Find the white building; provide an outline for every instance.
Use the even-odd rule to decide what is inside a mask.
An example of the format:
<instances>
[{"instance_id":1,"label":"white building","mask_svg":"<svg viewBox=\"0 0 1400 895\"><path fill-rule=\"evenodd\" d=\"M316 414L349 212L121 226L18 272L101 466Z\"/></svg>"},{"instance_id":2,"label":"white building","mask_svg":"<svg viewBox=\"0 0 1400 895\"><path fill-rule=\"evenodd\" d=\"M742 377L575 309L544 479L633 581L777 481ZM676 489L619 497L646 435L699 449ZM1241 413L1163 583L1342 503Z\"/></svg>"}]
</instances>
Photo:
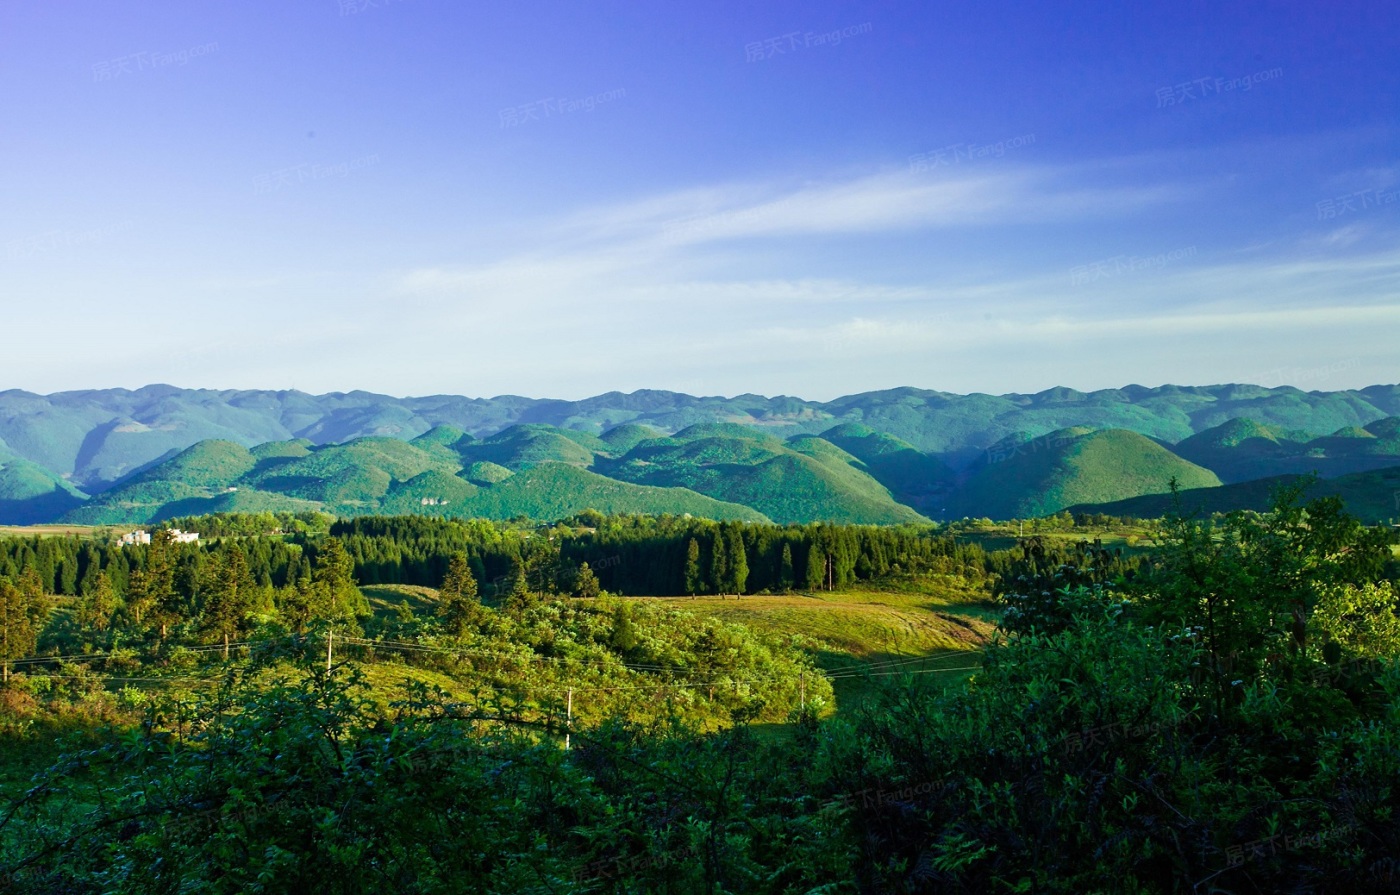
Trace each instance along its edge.
<instances>
[{"instance_id":1,"label":"white building","mask_svg":"<svg viewBox=\"0 0 1400 895\"><path fill-rule=\"evenodd\" d=\"M151 543L151 533L144 530L137 530L123 535L118 542L118 546L137 545L147 545ZM196 543L199 539L199 533L187 532L177 529L169 529L173 543Z\"/></svg>"}]
</instances>

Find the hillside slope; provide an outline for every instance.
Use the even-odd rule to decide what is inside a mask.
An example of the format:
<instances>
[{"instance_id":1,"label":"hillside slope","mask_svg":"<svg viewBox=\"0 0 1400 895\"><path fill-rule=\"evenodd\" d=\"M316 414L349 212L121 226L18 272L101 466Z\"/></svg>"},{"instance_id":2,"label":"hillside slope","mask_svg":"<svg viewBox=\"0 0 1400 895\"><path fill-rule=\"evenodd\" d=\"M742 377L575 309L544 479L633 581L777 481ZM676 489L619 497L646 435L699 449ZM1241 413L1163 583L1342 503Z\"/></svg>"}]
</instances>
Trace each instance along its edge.
<instances>
[{"instance_id":1,"label":"hillside slope","mask_svg":"<svg viewBox=\"0 0 1400 895\"><path fill-rule=\"evenodd\" d=\"M30 525L54 520L82 504L87 496L64 480L34 463L13 456L0 449L0 525Z\"/></svg>"},{"instance_id":2,"label":"hillside slope","mask_svg":"<svg viewBox=\"0 0 1400 895\"><path fill-rule=\"evenodd\" d=\"M1233 483L1280 475L1316 473L1327 478L1400 464L1400 420L1390 417L1371 422L1367 427L1347 426L1318 438L1305 433L1289 432L1245 418L1234 419L1178 442L1171 449L1180 456L1216 472L1224 482Z\"/></svg>"},{"instance_id":3,"label":"hillside slope","mask_svg":"<svg viewBox=\"0 0 1400 895\"><path fill-rule=\"evenodd\" d=\"M1033 441L1010 440L996 448L976 468L956 499L965 514L1007 518L1047 515L1076 504L1102 502L1168 491L1172 477L1187 489L1220 486L1221 482L1214 473L1179 457L1144 436L1123 430L1089 431L1079 426Z\"/></svg>"},{"instance_id":4,"label":"hillside slope","mask_svg":"<svg viewBox=\"0 0 1400 895\"><path fill-rule=\"evenodd\" d=\"M1400 521L1400 466L1385 468L1316 481L1305 493L1305 499L1334 495L1341 497L1348 511L1368 524ZM1286 475L1211 488L1181 491L1179 509L1186 514L1228 512L1245 509L1263 511L1270 507L1274 489L1300 480L1301 476ZM1144 518L1157 518L1177 509L1170 495L1147 495L1113 502L1077 505L1069 508L1071 512L1097 513Z\"/></svg>"},{"instance_id":5,"label":"hillside slope","mask_svg":"<svg viewBox=\"0 0 1400 895\"><path fill-rule=\"evenodd\" d=\"M927 521L914 510L895 501L887 489L862 469L854 457L829 442L812 437L789 443L735 424L706 424L689 427L672 437L644 441L613 462L599 457L597 470L612 477L641 484L687 488L723 501L749 506L778 522L826 521L871 524Z\"/></svg>"},{"instance_id":6,"label":"hillside slope","mask_svg":"<svg viewBox=\"0 0 1400 895\"><path fill-rule=\"evenodd\" d=\"M382 436L308 449L296 442L280 442L250 450L226 441L201 442L82 504L82 495L74 490L68 502L54 505L52 515L77 524L147 524L174 517L218 512L319 511L342 515L418 513L503 519L522 516L548 521L592 509L607 513L685 513L719 519L767 521L763 514L749 507L714 499L683 488L646 486L613 480L571 464L545 460L524 464L519 472L480 460L464 470L455 451L462 439L432 439L416 444ZM475 483L462 476L473 471L481 478ZM5 484L5 469L0 469L0 488ZM489 475L492 466L502 474Z\"/></svg>"}]
</instances>

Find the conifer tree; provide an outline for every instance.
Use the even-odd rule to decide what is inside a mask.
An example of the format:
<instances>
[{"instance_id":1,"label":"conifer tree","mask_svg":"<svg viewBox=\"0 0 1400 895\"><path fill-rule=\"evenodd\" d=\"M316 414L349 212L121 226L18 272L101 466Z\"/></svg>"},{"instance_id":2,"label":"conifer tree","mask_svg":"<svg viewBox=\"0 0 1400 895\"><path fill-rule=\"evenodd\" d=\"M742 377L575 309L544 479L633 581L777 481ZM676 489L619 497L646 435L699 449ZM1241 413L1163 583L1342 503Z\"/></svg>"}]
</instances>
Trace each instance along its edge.
<instances>
[{"instance_id":1,"label":"conifer tree","mask_svg":"<svg viewBox=\"0 0 1400 895\"><path fill-rule=\"evenodd\" d=\"M449 632L459 637L481 620L482 614L477 585L465 553L458 553L451 557L445 577L439 590L439 614Z\"/></svg>"},{"instance_id":2,"label":"conifer tree","mask_svg":"<svg viewBox=\"0 0 1400 895\"><path fill-rule=\"evenodd\" d=\"M0 665L3 669L3 681L8 684L12 662L28 655L34 648L37 638L32 601L25 590L6 579L0 579Z\"/></svg>"},{"instance_id":3,"label":"conifer tree","mask_svg":"<svg viewBox=\"0 0 1400 895\"><path fill-rule=\"evenodd\" d=\"M251 607L255 584L248 570L246 558L241 550L235 548L227 551L215 560L208 573L207 595L202 620L205 630L222 639L224 647L224 659L228 658L230 640L245 629L247 614Z\"/></svg>"},{"instance_id":4,"label":"conifer tree","mask_svg":"<svg viewBox=\"0 0 1400 895\"><path fill-rule=\"evenodd\" d=\"M814 543L808 549L804 586L812 590L819 590L823 588L825 575L825 557L819 548Z\"/></svg>"},{"instance_id":5,"label":"conifer tree","mask_svg":"<svg viewBox=\"0 0 1400 895\"><path fill-rule=\"evenodd\" d=\"M722 530L715 530L710 550L710 585L715 592L721 595L725 594L725 586L728 581L728 572L726 550Z\"/></svg>"},{"instance_id":6,"label":"conifer tree","mask_svg":"<svg viewBox=\"0 0 1400 895\"><path fill-rule=\"evenodd\" d=\"M745 589L749 573L745 548L740 531L733 527L727 530L724 538L726 558L725 566L726 572L726 590L732 590L736 596L742 595Z\"/></svg>"},{"instance_id":7,"label":"conifer tree","mask_svg":"<svg viewBox=\"0 0 1400 895\"><path fill-rule=\"evenodd\" d=\"M168 529L159 529L153 533L147 550L145 566L134 579L132 588L137 598L133 603L138 611L137 621L140 622L140 613L144 610L159 628L161 640L167 637L170 626L179 622L181 618L180 596L177 591L175 579L175 556L176 550L174 536Z\"/></svg>"},{"instance_id":8,"label":"conifer tree","mask_svg":"<svg viewBox=\"0 0 1400 895\"><path fill-rule=\"evenodd\" d=\"M327 538L320 546L312 575L313 607L323 617L354 632L359 633L358 617L370 615L368 603L356 585L354 577L354 562L339 539Z\"/></svg>"},{"instance_id":9,"label":"conifer tree","mask_svg":"<svg viewBox=\"0 0 1400 895\"><path fill-rule=\"evenodd\" d=\"M294 633L304 634L315 613L313 586L309 570L303 567L298 576L277 594L277 610L283 621Z\"/></svg>"},{"instance_id":10,"label":"conifer tree","mask_svg":"<svg viewBox=\"0 0 1400 895\"><path fill-rule=\"evenodd\" d=\"M530 588L526 577L524 565L518 561L513 564L508 594L503 605L508 612L518 617L540 602L534 592Z\"/></svg>"},{"instance_id":11,"label":"conifer tree","mask_svg":"<svg viewBox=\"0 0 1400 895\"><path fill-rule=\"evenodd\" d=\"M574 588L574 594L579 597L588 598L597 598L600 593L600 587L598 579L587 563L583 562L579 569Z\"/></svg>"},{"instance_id":12,"label":"conifer tree","mask_svg":"<svg viewBox=\"0 0 1400 895\"><path fill-rule=\"evenodd\" d=\"M684 578L685 593L693 597L703 591L705 584L700 562L700 548L697 538L691 537L688 544Z\"/></svg>"},{"instance_id":13,"label":"conifer tree","mask_svg":"<svg viewBox=\"0 0 1400 895\"><path fill-rule=\"evenodd\" d=\"M100 572L94 576L90 592L80 602L77 615L78 624L84 630L100 635L105 634L111 626L111 622L121 603L117 596L109 575L105 572Z\"/></svg>"}]
</instances>

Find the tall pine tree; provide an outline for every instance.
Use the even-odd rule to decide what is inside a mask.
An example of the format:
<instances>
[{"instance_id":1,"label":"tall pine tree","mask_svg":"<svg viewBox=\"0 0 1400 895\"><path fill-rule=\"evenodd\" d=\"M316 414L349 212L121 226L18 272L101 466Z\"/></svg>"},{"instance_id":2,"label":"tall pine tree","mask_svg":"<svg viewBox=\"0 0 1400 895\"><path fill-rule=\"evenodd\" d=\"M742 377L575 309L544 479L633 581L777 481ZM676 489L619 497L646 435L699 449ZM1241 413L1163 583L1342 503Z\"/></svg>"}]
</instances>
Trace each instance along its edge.
<instances>
[{"instance_id":1,"label":"tall pine tree","mask_svg":"<svg viewBox=\"0 0 1400 895\"><path fill-rule=\"evenodd\" d=\"M716 529L714 533L710 548L710 584L714 591L722 596L726 592L725 587L729 580L728 575L727 553L722 530Z\"/></svg>"},{"instance_id":2,"label":"tall pine tree","mask_svg":"<svg viewBox=\"0 0 1400 895\"><path fill-rule=\"evenodd\" d=\"M229 641L246 629L246 617L252 606L255 584L249 572L246 559L241 549L234 547L217 556L209 569L202 619L202 625L205 631L223 640L225 661L229 656Z\"/></svg>"},{"instance_id":3,"label":"tall pine tree","mask_svg":"<svg viewBox=\"0 0 1400 895\"><path fill-rule=\"evenodd\" d=\"M823 589L825 581L825 568L826 562L825 557L815 543L809 546L807 556L806 571L804 577L804 586L810 590L818 590Z\"/></svg>"},{"instance_id":4,"label":"tall pine tree","mask_svg":"<svg viewBox=\"0 0 1400 895\"><path fill-rule=\"evenodd\" d=\"M483 612L478 596L478 588L465 553L458 553L451 557L445 577L439 590L439 614L449 632L458 637L480 622Z\"/></svg>"},{"instance_id":5,"label":"tall pine tree","mask_svg":"<svg viewBox=\"0 0 1400 895\"><path fill-rule=\"evenodd\" d=\"M3 681L8 684L12 662L28 655L34 648L37 638L33 602L25 590L6 579L0 579L0 665L3 669Z\"/></svg>"},{"instance_id":6,"label":"tall pine tree","mask_svg":"<svg viewBox=\"0 0 1400 895\"><path fill-rule=\"evenodd\" d=\"M737 527L730 527L725 534L726 572L726 590L731 590L737 597L744 592L749 574L746 552L740 531Z\"/></svg>"},{"instance_id":7,"label":"tall pine tree","mask_svg":"<svg viewBox=\"0 0 1400 895\"><path fill-rule=\"evenodd\" d=\"M326 538L319 546L311 581L312 587L312 604L318 615L354 634L362 633L357 619L370 614L368 602L358 588L354 578L354 561L337 538Z\"/></svg>"},{"instance_id":8,"label":"tall pine tree","mask_svg":"<svg viewBox=\"0 0 1400 895\"><path fill-rule=\"evenodd\" d=\"M98 572L92 579L89 592L80 601L77 613L77 621L81 629L85 632L99 636L105 635L111 625L113 617L121 605L111 581L110 575L105 572Z\"/></svg>"},{"instance_id":9,"label":"tall pine tree","mask_svg":"<svg viewBox=\"0 0 1400 895\"><path fill-rule=\"evenodd\" d=\"M688 543L684 577L684 585L685 593L693 597L704 590L705 584L700 562L700 547L696 538L691 537Z\"/></svg>"},{"instance_id":10,"label":"tall pine tree","mask_svg":"<svg viewBox=\"0 0 1400 895\"><path fill-rule=\"evenodd\" d=\"M574 584L574 595L583 598L596 598L600 595L601 589L598 578L585 561L579 568Z\"/></svg>"}]
</instances>

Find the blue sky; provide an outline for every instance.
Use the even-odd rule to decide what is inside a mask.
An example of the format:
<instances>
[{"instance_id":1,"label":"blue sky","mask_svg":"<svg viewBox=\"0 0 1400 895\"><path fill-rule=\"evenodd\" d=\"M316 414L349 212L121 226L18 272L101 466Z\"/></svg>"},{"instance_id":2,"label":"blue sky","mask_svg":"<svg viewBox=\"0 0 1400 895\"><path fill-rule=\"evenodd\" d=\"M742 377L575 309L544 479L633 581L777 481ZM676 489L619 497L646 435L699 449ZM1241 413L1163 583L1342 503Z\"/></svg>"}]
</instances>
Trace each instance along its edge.
<instances>
[{"instance_id":1,"label":"blue sky","mask_svg":"<svg viewBox=\"0 0 1400 895\"><path fill-rule=\"evenodd\" d=\"M987 392L1243 381L1326 390L1400 381L1400 14L1394 4L1240 3L724 3L464 3L445 0L294 0L243 2L0 2L0 311L5 339L0 385L37 391L146 385L578 398L614 389L667 388L699 394L786 393L814 399L895 386Z\"/></svg>"}]
</instances>

